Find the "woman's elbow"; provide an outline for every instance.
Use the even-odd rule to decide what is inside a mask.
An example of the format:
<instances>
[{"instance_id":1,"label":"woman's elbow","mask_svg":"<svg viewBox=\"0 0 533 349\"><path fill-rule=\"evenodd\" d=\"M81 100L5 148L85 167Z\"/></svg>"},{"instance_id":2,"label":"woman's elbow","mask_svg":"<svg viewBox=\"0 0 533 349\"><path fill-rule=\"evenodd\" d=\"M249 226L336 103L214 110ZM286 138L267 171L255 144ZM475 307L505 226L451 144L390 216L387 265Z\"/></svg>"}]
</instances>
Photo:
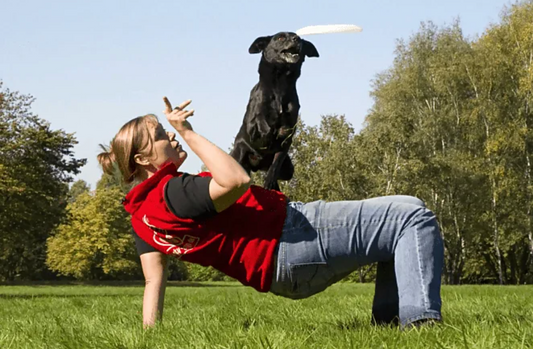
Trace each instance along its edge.
<instances>
[{"instance_id":1,"label":"woman's elbow","mask_svg":"<svg viewBox=\"0 0 533 349\"><path fill-rule=\"evenodd\" d=\"M239 187L244 188L247 190L250 187L251 183L251 177L249 175L245 175L241 180L239 186Z\"/></svg>"},{"instance_id":2,"label":"woman's elbow","mask_svg":"<svg viewBox=\"0 0 533 349\"><path fill-rule=\"evenodd\" d=\"M234 189L242 194L243 194L248 190L251 185L251 180L250 176L246 175L235 185Z\"/></svg>"},{"instance_id":3,"label":"woman's elbow","mask_svg":"<svg viewBox=\"0 0 533 349\"><path fill-rule=\"evenodd\" d=\"M248 190L251 184L251 180L249 176L244 177L246 178L242 178L233 185L230 190L231 196L233 201L237 200L240 197Z\"/></svg>"},{"instance_id":4,"label":"woman's elbow","mask_svg":"<svg viewBox=\"0 0 533 349\"><path fill-rule=\"evenodd\" d=\"M239 177L234 178L231 184L227 188L231 190L232 191L240 191L244 192L250 187L251 183L251 177L246 174Z\"/></svg>"}]
</instances>

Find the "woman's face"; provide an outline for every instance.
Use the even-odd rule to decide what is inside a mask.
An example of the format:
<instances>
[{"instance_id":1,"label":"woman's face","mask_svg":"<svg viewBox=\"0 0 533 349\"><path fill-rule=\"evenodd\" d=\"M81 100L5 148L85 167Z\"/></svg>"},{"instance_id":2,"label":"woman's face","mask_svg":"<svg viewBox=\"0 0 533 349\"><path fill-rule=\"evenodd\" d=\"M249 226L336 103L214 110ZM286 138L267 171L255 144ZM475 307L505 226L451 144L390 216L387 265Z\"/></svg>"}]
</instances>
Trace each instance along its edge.
<instances>
[{"instance_id":1,"label":"woman's face","mask_svg":"<svg viewBox=\"0 0 533 349\"><path fill-rule=\"evenodd\" d=\"M162 165L168 161L171 161L179 168L187 157L187 153L182 148L179 142L175 138L175 134L172 132L167 132L160 123L152 125L149 125L153 143L152 151L148 159L153 166L157 169L161 168Z\"/></svg>"}]
</instances>

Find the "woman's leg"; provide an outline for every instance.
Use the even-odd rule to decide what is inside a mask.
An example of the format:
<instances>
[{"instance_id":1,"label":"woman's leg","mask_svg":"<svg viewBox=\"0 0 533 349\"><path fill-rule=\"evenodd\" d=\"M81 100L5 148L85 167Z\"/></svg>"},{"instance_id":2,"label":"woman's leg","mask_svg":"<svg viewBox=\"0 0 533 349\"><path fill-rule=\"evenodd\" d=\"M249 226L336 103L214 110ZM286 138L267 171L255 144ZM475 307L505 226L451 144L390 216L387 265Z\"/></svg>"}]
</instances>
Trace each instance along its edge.
<instances>
[{"instance_id":1,"label":"woman's leg","mask_svg":"<svg viewBox=\"0 0 533 349\"><path fill-rule=\"evenodd\" d=\"M304 298L321 291L361 266L376 262L395 263L386 265L380 268L377 289L379 293L374 302L378 316L384 307L396 304L396 299L391 296L392 302L386 301L389 296L398 294L398 313L402 326L423 319L440 319L440 281L443 259L443 246L436 220L432 212L428 210L416 198L404 199L394 198L380 198L358 201L348 201L328 203L321 201L305 204L292 202L288 208L288 215L279 247L278 256L278 266L271 292L291 298ZM393 285L397 284L397 292Z\"/></svg>"},{"instance_id":2,"label":"woman's leg","mask_svg":"<svg viewBox=\"0 0 533 349\"><path fill-rule=\"evenodd\" d=\"M394 258L389 261L382 261L377 263L376 279L375 284L375 290L372 308L372 322L377 325L397 324L399 317L399 296L395 271ZM394 195L396 196L387 196L368 199L377 202L387 203L394 202L412 204L418 206L425 207L424 202L417 198L412 196Z\"/></svg>"}]
</instances>

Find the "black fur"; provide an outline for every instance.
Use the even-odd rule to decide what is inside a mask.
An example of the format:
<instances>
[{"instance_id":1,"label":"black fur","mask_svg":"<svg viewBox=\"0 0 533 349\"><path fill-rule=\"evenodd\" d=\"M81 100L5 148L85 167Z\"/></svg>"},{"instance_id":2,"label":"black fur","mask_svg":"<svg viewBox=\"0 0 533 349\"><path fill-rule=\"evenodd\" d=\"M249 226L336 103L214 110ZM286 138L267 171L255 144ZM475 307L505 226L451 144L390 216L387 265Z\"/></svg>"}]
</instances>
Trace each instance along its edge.
<instances>
[{"instance_id":1,"label":"black fur","mask_svg":"<svg viewBox=\"0 0 533 349\"><path fill-rule=\"evenodd\" d=\"M305 56L310 57L320 56L313 44L290 32L282 32L275 35L257 38L249 48L249 53L262 53L259 69L260 79L251 92L249 101L241 128L235 139L234 147L231 154L247 172L267 171L266 179L264 184L264 188L279 190L278 180L290 180L293 175L294 169L288 153L295 130L300 107L296 87L296 82L300 75Z\"/></svg>"}]
</instances>

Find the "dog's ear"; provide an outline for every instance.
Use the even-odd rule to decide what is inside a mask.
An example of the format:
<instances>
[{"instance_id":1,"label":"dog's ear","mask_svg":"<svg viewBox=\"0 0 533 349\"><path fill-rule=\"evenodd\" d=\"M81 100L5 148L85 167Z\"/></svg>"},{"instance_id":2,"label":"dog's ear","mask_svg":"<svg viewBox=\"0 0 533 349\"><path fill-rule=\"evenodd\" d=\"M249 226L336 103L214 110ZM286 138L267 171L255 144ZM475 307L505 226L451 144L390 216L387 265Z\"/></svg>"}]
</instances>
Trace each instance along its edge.
<instances>
[{"instance_id":1,"label":"dog's ear","mask_svg":"<svg viewBox=\"0 0 533 349\"><path fill-rule=\"evenodd\" d=\"M319 57L319 54L317 50L314 45L310 42L306 40L302 39L302 53L306 55L304 56L311 57Z\"/></svg>"},{"instance_id":2,"label":"dog's ear","mask_svg":"<svg viewBox=\"0 0 533 349\"><path fill-rule=\"evenodd\" d=\"M272 37L273 36L264 36L262 37L258 37L252 44L249 49L249 54L254 54L259 53L264 50L270 41Z\"/></svg>"}]
</instances>

